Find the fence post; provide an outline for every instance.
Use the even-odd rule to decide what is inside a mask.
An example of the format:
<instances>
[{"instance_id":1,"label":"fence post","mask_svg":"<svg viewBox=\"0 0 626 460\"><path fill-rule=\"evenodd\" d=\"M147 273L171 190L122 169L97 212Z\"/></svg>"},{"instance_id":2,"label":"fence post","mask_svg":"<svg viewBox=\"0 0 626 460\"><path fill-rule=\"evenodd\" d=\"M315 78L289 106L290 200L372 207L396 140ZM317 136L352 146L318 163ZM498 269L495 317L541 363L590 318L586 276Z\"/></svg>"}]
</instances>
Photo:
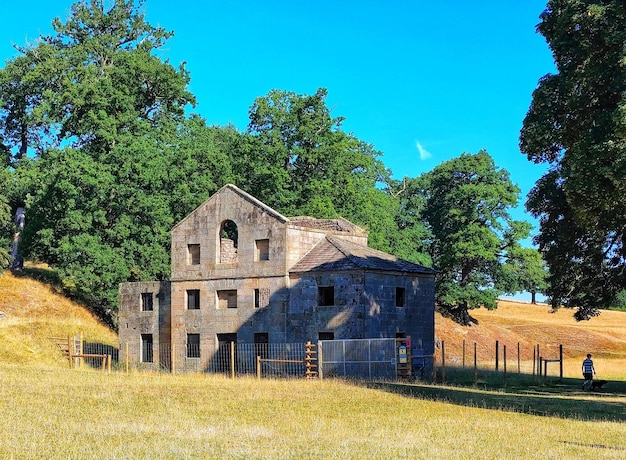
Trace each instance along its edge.
<instances>
[{"instance_id":1,"label":"fence post","mask_svg":"<svg viewBox=\"0 0 626 460\"><path fill-rule=\"evenodd\" d=\"M261 358L258 354L257 356L257 379L260 380L261 378Z\"/></svg>"},{"instance_id":2,"label":"fence post","mask_svg":"<svg viewBox=\"0 0 626 460\"><path fill-rule=\"evenodd\" d=\"M170 349L171 357L171 372L173 375L176 371L176 357L175 348L175 344L172 340Z\"/></svg>"},{"instance_id":3,"label":"fence post","mask_svg":"<svg viewBox=\"0 0 626 460\"><path fill-rule=\"evenodd\" d=\"M535 378L536 364L537 360L536 355L536 347L533 347L533 358L532 371L533 381Z\"/></svg>"},{"instance_id":4,"label":"fence post","mask_svg":"<svg viewBox=\"0 0 626 460\"><path fill-rule=\"evenodd\" d=\"M545 375L542 375L542 371L543 360L542 356L539 356L538 376L538 377L542 377L543 376L545 379Z\"/></svg>"},{"instance_id":5,"label":"fence post","mask_svg":"<svg viewBox=\"0 0 626 460\"><path fill-rule=\"evenodd\" d=\"M322 342L318 340L318 375L320 380L324 379L323 378L323 355Z\"/></svg>"},{"instance_id":6,"label":"fence post","mask_svg":"<svg viewBox=\"0 0 626 460\"><path fill-rule=\"evenodd\" d=\"M536 353L537 359L537 377L540 377L541 375L541 368L540 364L541 364L540 352L540 348L539 344L536 345L537 349L537 355Z\"/></svg>"},{"instance_id":7,"label":"fence post","mask_svg":"<svg viewBox=\"0 0 626 460\"><path fill-rule=\"evenodd\" d=\"M507 372L507 360L506 345L503 345L503 365L504 379L504 383L506 386Z\"/></svg>"},{"instance_id":8,"label":"fence post","mask_svg":"<svg viewBox=\"0 0 626 460\"><path fill-rule=\"evenodd\" d=\"M231 374L231 378L234 379L235 377L235 356L234 358L235 350L235 344L232 340L230 343L230 354Z\"/></svg>"},{"instance_id":9,"label":"fence post","mask_svg":"<svg viewBox=\"0 0 626 460\"><path fill-rule=\"evenodd\" d=\"M73 342L71 336L68 335L67 341L68 345L68 352L69 364L70 368L73 368L73 354L74 356L73 347Z\"/></svg>"},{"instance_id":10,"label":"fence post","mask_svg":"<svg viewBox=\"0 0 626 460\"><path fill-rule=\"evenodd\" d=\"M442 384L445 384L446 377L446 373L445 368L446 370L445 357L445 341L442 340L441 344L442 354Z\"/></svg>"},{"instance_id":11,"label":"fence post","mask_svg":"<svg viewBox=\"0 0 626 460\"><path fill-rule=\"evenodd\" d=\"M495 371L498 372L499 368L499 342L500 341L496 340L495 349Z\"/></svg>"},{"instance_id":12,"label":"fence post","mask_svg":"<svg viewBox=\"0 0 626 460\"><path fill-rule=\"evenodd\" d=\"M79 348L78 353L79 355L83 355L84 354L83 343L83 333L81 330L79 333ZM78 367L82 367L83 363L83 359L81 356L78 360Z\"/></svg>"},{"instance_id":13,"label":"fence post","mask_svg":"<svg viewBox=\"0 0 626 460\"><path fill-rule=\"evenodd\" d=\"M564 381L563 380L563 347L561 343L559 346L559 355L560 375L560 382Z\"/></svg>"},{"instance_id":14,"label":"fence post","mask_svg":"<svg viewBox=\"0 0 626 460\"><path fill-rule=\"evenodd\" d=\"M112 358L111 354L110 354L106 356L108 356L108 374L112 373L111 372L112 362Z\"/></svg>"},{"instance_id":15,"label":"fence post","mask_svg":"<svg viewBox=\"0 0 626 460\"><path fill-rule=\"evenodd\" d=\"M474 343L474 383L478 382L477 381L477 345L475 341Z\"/></svg>"}]
</instances>

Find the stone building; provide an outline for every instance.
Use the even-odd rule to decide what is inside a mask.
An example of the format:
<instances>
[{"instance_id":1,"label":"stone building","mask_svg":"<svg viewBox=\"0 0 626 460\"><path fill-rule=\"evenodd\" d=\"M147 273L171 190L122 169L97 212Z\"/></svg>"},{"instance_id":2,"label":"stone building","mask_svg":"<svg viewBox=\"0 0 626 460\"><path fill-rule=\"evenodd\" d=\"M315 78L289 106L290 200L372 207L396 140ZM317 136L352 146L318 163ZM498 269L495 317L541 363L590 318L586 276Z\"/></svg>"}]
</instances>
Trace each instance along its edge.
<instances>
[{"instance_id":1,"label":"stone building","mask_svg":"<svg viewBox=\"0 0 626 460\"><path fill-rule=\"evenodd\" d=\"M188 368L185 363L191 359L205 369L221 342L256 343L287 343L339 339L411 337L414 344L421 343L425 354L432 354L434 338L434 271L367 247L367 231L343 219L316 219L309 217L286 217L233 185L225 185L172 229L171 258L171 278L167 281L123 283L120 287L119 334L123 352L126 344L140 344L139 361L160 362L155 354L166 345L175 350L172 359L175 368Z\"/></svg>"}]
</instances>

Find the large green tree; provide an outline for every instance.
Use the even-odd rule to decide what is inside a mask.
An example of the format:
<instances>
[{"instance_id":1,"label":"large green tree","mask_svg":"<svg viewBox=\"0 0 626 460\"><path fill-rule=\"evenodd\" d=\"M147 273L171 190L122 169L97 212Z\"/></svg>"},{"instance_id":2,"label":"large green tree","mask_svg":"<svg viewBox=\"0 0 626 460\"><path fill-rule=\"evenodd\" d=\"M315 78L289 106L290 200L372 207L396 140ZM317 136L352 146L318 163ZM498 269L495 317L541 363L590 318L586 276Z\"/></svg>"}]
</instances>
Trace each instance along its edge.
<instances>
[{"instance_id":1,"label":"large green tree","mask_svg":"<svg viewBox=\"0 0 626 460\"><path fill-rule=\"evenodd\" d=\"M381 154L373 146L341 130L342 117L333 117L326 103L327 91L321 87L312 96L274 89L265 96L257 98L249 110L250 122L237 157L233 159L240 185L255 196L286 215L310 215L320 218L331 218L342 216L369 229L371 246L377 249L394 252L393 234L396 228L395 219L397 208L397 201L383 189L390 183L389 172L380 160Z\"/></svg>"},{"instance_id":2,"label":"large green tree","mask_svg":"<svg viewBox=\"0 0 626 460\"><path fill-rule=\"evenodd\" d=\"M521 131L520 147L531 161L548 165L548 171L536 184L529 196L527 207L532 214L540 219L540 232L537 241L550 270L548 295L554 308L565 306L577 309L575 318L582 320L598 314L598 309L610 306L626 282L626 5L623 1L551 0L542 14L538 30L546 39L553 53L558 73L547 75L540 80Z\"/></svg>"},{"instance_id":3,"label":"large green tree","mask_svg":"<svg viewBox=\"0 0 626 460\"><path fill-rule=\"evenodd\" d=\"M54 19L54 33L20 49L21 54L0 71L0 126L7 150L13 155L12 174L18 181L11 197L12 201L26 200L29 221L24 233L23 247L27 256L48 262L59 270L67 288L104 310L116 309L118 282L130 280L161 279L169 275L169 230L176 222L230 178L229 163L216 142L218 130L207 127L204 120L196 116L187 118L183 110L195 100L187 88L189 77L184 67L175 68L155 55L172 34L145 22L140 2L117 0L110 2L93 0L76 2L66 20Z\"/></svg>"},{"instance_id":4,"label":"large green tree","mask_svg":"<svg viewBox=\"0 0 626 460\"><path fill-rule=\"evenodd\" d=\"M480 307L492 309L497 307L497 298L503 291L501 282L503 266L520 248L520 241L529 235L530 223L513 220L508 212L518 204L519 188L511 182L508 171L497 167L486 150L475 154L465 154L441 164L419 178L420 187L413 192L424 197L422 217L427 223L432 234L432 241L429 248L434 267L439 271L436 280L436 305L443 313L447 313L463 324L469 324L471 320L468 310Z\"/></svg>"},{"instance_id":5,"label":"large green tree","mask_svg":"<svg viewBox=\"0 0 626 460\"><path fill-rule=\"evenodd\" d=\"M500 278L499 287L504 291L512 294L526 292L531 293L531 304L537 304L536 295L546 292L548 287L547 279L548 277L548 272L541 254L536 248L520 247L509 252L509 256L502 268L502 274Z\"/></svg>"}]
</instances>

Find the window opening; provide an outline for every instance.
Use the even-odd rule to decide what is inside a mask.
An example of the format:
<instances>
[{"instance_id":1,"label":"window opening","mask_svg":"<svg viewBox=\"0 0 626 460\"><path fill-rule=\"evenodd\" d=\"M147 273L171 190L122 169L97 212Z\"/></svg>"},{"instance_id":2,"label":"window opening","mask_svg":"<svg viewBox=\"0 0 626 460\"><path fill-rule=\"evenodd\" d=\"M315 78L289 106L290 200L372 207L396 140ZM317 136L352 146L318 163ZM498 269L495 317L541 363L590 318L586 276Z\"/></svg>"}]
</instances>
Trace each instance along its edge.
<instances>
[{"instance_id":1,"label":"window opening","mask_svg":"<svg viewBox=\"0 0 626 460\"><path fill-rule=\"evenodd\" d=\"M200 358L200 334L194 333L192 334L187 334L187 358Z\"/></svg>"},{"instance_id":2,"label":"window opening","mask_svg":"<svg viewBox=\"0 0 626 460\"><path fill-rule=\"evenodd\" d=\"M153 293L149 292L151 293L141 293L141 311L153 311Z\"/></svg>"},{"instance_id":3,"label":"window opening","mask_svg":"<svg viewBox=\"0 0 626 460\"><path fill-rule=\"evenodd\" d=\"M217 304L219 309L233 308L237 308L237 290L220 290L216 292L218 301Z\"/></svg>"},{"instance_id":4,"label":"window opening","mask_svg":"<svg viewBox=\"0 0 626 460\"><path fill-rule=\"evenodd\" d=\"M332 306L335 304L334 297L334 286L319 286L318 289L318 306Z\"/></svg>"},{"instance_id":5,"label":"window opening","mask_svg":"<svg viewBox=\"0 0 626 460\"><path fill-rule=\"evenodd\" d=\"M237 226L232 220L225 220L220 227L220 258L219 262L223 264L230 263L237 263L238 232Z\"/></svg>"},{"instance_id":6,"label":"window opening","mask_svg":"<svg viewBox=\"0 0 626 460\"><path fill-rule=\"evenodd\" d=\"M229 373L231 372L231 364L233 360L236 364L238 361L238 354L236 345L234 348L234 356L231 356L231 343L237 344L237 333L217 333L218 347L216 354L215 352L214 360L216 367L222 371Z\"/></svg>"},{"instance_id":7,"label":"window opening","mask_svg":"<svg viewBox=\"0 0 626 460\"><path fill-rule=\"evenodd\" d=\"M395 306L398 307L404 307L405 305L405 288L403 287L396 287L395 292Z\"/></svg>"},{"instance_id":8,"label":"window opening","mask_svg":"<svg viewBox=\"0 0 626 460\"><path fill-rule=\"evenodd\" d=\"M265 261L269 260L269 239L261 239L259 240L255 240L255 261Z\"/></svg>"},{"instance_id":9,"label":"window opening","mask_svg":"<svg viewBox=\"0 0 626 460\"><path fill-rule=\"evenodd\" d=\"M319 332L318 333L318 340L334 340L334 332L330 332L323 331Z\"/></svg>"},{"instance_id":10,"label":"window opening","mask_svg":"<svg viewBox=\"0 0 626 460\"><path fill-rule=\"evenodd\" d=\"M198 244L188 244L188 254L187 263L190 265L199 265L200 263L200 245Z\"/></svg>"},{"instance_id":11,"label":"window opening","mask_svg":"<svg viewBox=\"0 0 626 460\"><path fill-rule=\"evenodd\" d=\"M141 334L141 352L142 362L149 363L153 363L153 338L152 334Z\"/></svg>"},{"instance_id":12,"label":"window opening","mask_svg":"<svg viewBox=\"0 0 626 460\"><path fill-rule=\"evenodd\" d=\"M269 355L269 334L266 332L260 332L258 333L254 333L254 344L255 352L256 356L260 356L262 358L267 358Z\"/></svg>"},{"instance_id":13,"label":"window opening","mask_svg":"<svg viewBox=\"0 0 626 460\"><path fill-rule=\"evenodd\" d=\"M196 310L200 309L200 290L194 289L192 290L187 290L187 309L190 310Z\"/></svg>"}]
</instances>

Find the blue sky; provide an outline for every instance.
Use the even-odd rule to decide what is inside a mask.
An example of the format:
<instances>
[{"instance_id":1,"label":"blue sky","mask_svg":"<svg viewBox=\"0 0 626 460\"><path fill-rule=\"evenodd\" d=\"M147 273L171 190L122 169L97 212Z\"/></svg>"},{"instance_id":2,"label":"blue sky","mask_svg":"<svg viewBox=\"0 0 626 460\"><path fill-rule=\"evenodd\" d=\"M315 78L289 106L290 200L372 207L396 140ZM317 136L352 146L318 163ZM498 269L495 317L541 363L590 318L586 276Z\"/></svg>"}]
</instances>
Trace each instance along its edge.
<instances>
[{"instance_id":1,"label":"blue sky","mask_svg":"<svg viewBox=\"0 0 626 460\"><path fill-rule=\"evenodd\" d=\"M162 53L175 66L184 60L192 78L190 88L199 101L195 110L211 124L222 125L232 123L242 130L247 127L249 105L273 88L311 94L319 87L328 88L328 104L334 115L346 117L343 129L374 145L395 178L414 177L463 152L475 153L483 147L493 156L498 166L507 169L522 191L520 203L545 168L529 163L518 147L519 131L539 78L555 69L546 41L534 30L546 0L490 0L426 2L417 0L388 2L361 0L301 2L287 1L196 1L146 0L143 8L149 21L176 32ZM0 56L7 60L17 55L11 44L22 44L50 31L52 17L68 17L71 0L33 1L4 4L1 9L6 20L0 31ZM531 219L521 208L513 213L516 218Z\"/></svg>"},{"instance_id":2,"label":"blue sky","mask_svg":"<svg viewBox=\"0 0 626 460\"><path fill-rule=\"evenodd\" d=\"M194 111L206 118L209 124L224 125L230 122L243 131L248 125L248 110L254 99L276 89L311 94L320 86L329 89L327 102L334 116L345 116L343 128L383 153L382 160L396 178L414 177L463 152L474 153L483 148L491 154L498 166L509 170L513 181L521 188L520 208L512 212L515 218L533 221L523 210L524 197L545 169L528 161L518 148L519 131L540 77L554 71L553 59L545 40L535 30L547 0L397 1L389 2L362 0L300 2L296 1L196 1L146 0L143 8L150 23L176 32L161 54L176 66L184 61L191 75L191 90L199 101ZM1 5L5 21L0 31L0 57L7 60L17 55L12 46L51 32L50 23L54 17L67 18L72 0L32 0Z\"/></svg>"}]
</instances>

